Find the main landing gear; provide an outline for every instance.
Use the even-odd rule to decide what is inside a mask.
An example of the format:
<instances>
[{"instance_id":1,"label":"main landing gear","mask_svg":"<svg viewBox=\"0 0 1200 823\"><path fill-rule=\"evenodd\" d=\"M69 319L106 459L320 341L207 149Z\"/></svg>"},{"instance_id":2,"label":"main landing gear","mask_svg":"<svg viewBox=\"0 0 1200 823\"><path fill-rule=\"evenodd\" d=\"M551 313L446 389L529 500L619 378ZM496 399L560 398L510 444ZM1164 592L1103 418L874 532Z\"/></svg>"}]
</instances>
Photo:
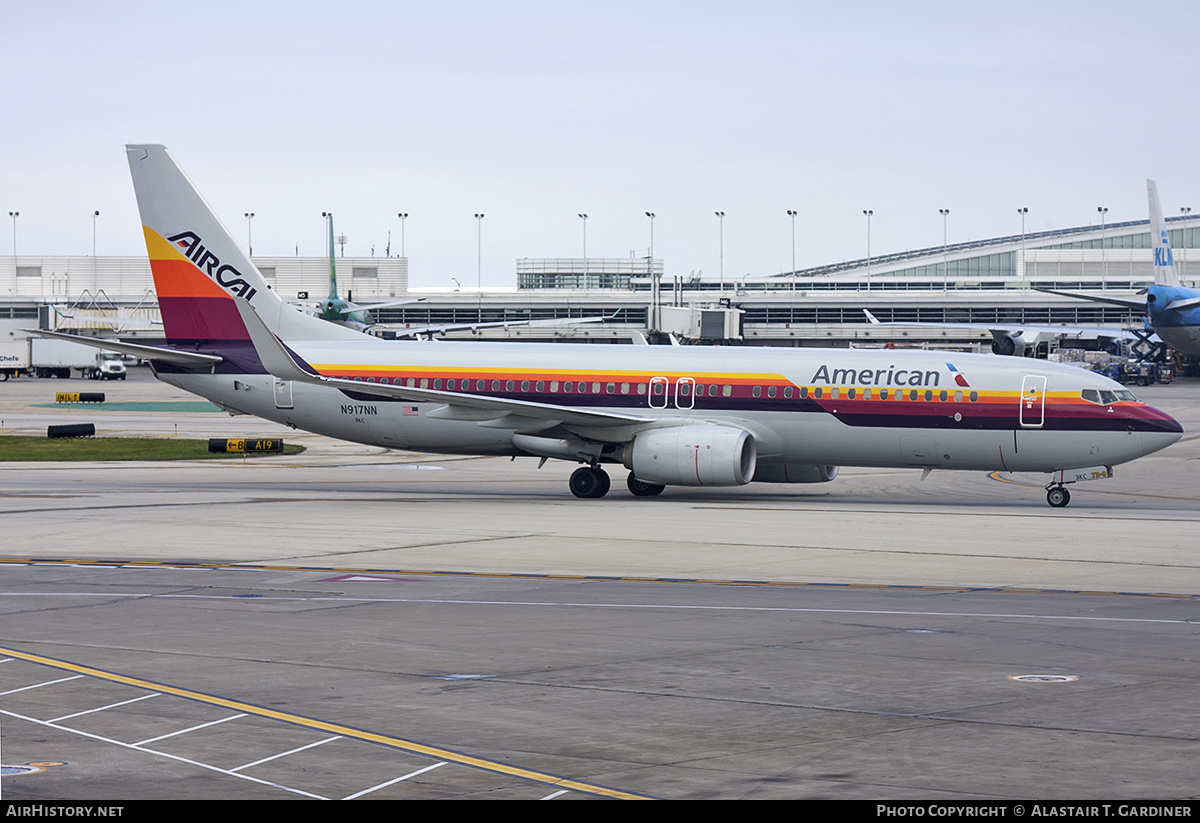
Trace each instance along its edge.
<instances>
[{"instance_id":1,"label":"main landing gear","mask_svg":"<svg viewBox=\"0 0 1200 823\"><path fill-rule=\"evenodd\" d=\"M1052 484L1047 485L1047 501L1050 506L1058 508L1067 506L1071 498L1069 491L1061 484Z\"/></svg>"},{"instance_id":2,"label":"main landing gear","mask_svg":"<svg viewBox=\"0 0 1200 823\"><path fill-rule=\"evenodd\" d=\"M574 470L569 481L569 487L573 495L579 498L602 498L609 492L611 484L609 475L599 467L585 466ZM626 481L627 487L632 494L639 497L649 497L661 494L666 486L638 480L631 471Z\"/></svg>"},{"instance_id":3,"label":"main landing gear","mask_svg":"<svg viewBox=\"0 0 1200 823\"><path fill-rule=\"evenodd\" d=\"M605 496L609 491L611 483L608 473L597 467L585 466L575 470L569 478L569 487L574 496L578 498L600 498Z\"/></svg>"}]
</instances>

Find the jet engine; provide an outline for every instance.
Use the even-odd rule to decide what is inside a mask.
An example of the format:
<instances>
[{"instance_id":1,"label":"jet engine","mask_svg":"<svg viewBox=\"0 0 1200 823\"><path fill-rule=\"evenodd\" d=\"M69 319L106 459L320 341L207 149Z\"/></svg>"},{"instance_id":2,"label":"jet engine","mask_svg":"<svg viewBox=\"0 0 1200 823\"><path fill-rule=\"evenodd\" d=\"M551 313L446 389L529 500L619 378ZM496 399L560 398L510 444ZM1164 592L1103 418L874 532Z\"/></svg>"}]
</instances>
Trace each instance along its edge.
<instances>
[{"instance_id":1,"label":"jet engine","mask_svg":"<svg viewBox=\"0 0 1200 823\"><path fill-rule=\"evenodd\" d=\"M754 482L789 483L820 483L832 481L837 476L839 467L830 465L805 464L797 463L774 463L768 464L758 463L753 478Z\"/></svg>"},{"instance_id":2,"label":"jet engine","mask_svg":"<svg viewBox=\"0 0 1200 823\"><path fill-rule=\"evenodd\" d=\"M994 354L1007 356L1023 356L1026 348L1026 342L1021 334L1014 335L1006 333L994 333L994 338L992 346L992 350Z\"/></svg>"},{"instance_id":3,"label":"jet engine","mask_svg":"<svg viewBox=\"0 0 1200 823\"><path fill-rule=\"evenodd\" d=\"M754 440L748 431L733 427L712 425L690 425L674 427L649 429L638 434L623 454L624 465L631 470L636 478L646 483L666 485L705 486L745 485L755 476L757 454Z\"/></svg>"}]
</instances>

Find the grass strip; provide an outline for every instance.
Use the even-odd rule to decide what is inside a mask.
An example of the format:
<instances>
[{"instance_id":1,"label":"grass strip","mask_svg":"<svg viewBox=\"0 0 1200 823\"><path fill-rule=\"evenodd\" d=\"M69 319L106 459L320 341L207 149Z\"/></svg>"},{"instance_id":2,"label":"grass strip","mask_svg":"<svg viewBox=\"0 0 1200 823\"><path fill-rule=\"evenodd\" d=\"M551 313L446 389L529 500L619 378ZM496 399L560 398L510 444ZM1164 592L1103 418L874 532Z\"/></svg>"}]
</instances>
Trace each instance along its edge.
<instances>
[{"instance_id":1,"label":"grass strip","mask_svg":"<svg viewBox=\"0 0 1200 823\"><path fill-rule=\"evenodd\" d=\"M201 440L174 438L101 437L70 439L50 439L45 437L0 435L0 462L31 461L136 461L185 460L243 458L242 453L209 453L207 439ZM284 443L283 454L297 454L305 451L302 445ZM245 457L256 459L273 456L269 454L249 453Z\"/></svg>"}]
</instances>

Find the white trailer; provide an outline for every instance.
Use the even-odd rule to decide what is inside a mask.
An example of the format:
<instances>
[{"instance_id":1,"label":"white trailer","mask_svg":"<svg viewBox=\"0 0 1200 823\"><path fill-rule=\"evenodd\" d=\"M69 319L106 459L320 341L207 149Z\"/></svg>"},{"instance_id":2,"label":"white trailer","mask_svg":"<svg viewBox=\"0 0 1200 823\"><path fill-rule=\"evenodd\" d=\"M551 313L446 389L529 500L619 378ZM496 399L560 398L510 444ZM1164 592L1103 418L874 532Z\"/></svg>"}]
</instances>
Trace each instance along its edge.
<instances>
[{"instance_id":1,"label":"white trailer","mask_svg":"<svg viewBox=\"0 0 1200 823\"><path fill-rule=\"evenodd\" d=\"M31 336L25 330L37 324L35 319L19 320L0 320L0 381L26 374L42 377L70 378L72 370L77 370L81 376L92 379L125 379L127 372L121 355L70 341Z\"/></svg>"}]
</instances>

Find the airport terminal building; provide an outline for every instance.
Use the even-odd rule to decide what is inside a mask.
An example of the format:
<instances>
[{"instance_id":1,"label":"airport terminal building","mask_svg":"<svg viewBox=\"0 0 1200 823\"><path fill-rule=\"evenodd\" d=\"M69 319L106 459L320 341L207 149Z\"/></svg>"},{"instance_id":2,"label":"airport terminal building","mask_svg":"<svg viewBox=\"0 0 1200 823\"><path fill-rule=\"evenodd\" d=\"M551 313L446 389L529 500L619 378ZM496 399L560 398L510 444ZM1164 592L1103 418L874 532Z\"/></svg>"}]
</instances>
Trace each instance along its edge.
<instances>
[{"instance_id":1,"label":"airport terminal building","mask_svg":"<svg viewBox=\"0 0 1200 823\"><path fill-rule=\"evenodd\" d=\"M508 327L455 332L450 335L481 338L627 342L633 334L670 330L687 339L765 345L877 345L885 342L982 347L992 342L989 333L915 326L874 326L868 323L864 308L884 323L1001 323L1122 328L1141 325L1141 319L1127 309L1042 293L1038 288L1132 295L1152 283L1152 254L1148 220L1022 234L910 251L757 278L749 276L722 283L712 277L672 275L659 258L529 258L516 261L516 289L420 291L421 302L377 312L378 323L404 327L605 316L605 322L572 327ZM0 317L35 317L41 305L87 307L102 313L154 315L157 306L147 258L0 256ZM337 258L339 286L357 302L383 302L408 296L408 260L399 257ZM254 258L268 283L288 299L317 301L328 292L328 258ZM1200 227L1178 216L1167 221L1178 273L1187 286L1200 281L1200 260L1188 260L1200 240ZM129 336L149 336L151 332L127 329ZM71 322L57 320L57 328L71 328Z\"/></svg>"}]
</instances>

